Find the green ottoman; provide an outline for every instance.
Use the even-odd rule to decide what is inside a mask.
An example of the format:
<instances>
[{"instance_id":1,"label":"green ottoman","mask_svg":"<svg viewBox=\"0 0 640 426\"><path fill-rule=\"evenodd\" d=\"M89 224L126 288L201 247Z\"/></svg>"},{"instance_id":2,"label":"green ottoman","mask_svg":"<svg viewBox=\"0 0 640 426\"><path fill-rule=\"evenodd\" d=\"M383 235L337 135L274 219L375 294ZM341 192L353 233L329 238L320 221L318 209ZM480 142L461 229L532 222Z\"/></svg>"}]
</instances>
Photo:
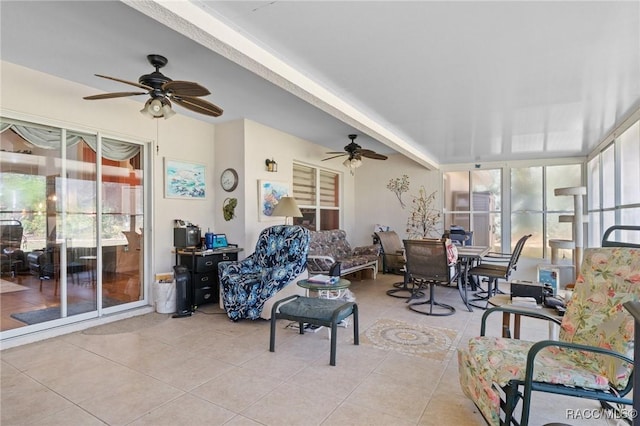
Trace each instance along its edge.
<instances>
[{"instance_id":1,"label":"green ottoman","mask_svg":"<svg viewBox=\"0 0 640 426\"><path fill-rule=\"evenodd\" d=\"M338 323L353 314L354 330L354 344L359 346L358 317L358 308L356 303L335 299L312 298L296 295L294 295L278 301L272 307L270 339L270 351L275 352L275 343L276 323L277 319L284 319L292 321L297 321L299 325L300 334L304 334L304 323L321 326L331 327L331 338L330 365L336 366L337 327Z\"/></svg>"}]
</instances>

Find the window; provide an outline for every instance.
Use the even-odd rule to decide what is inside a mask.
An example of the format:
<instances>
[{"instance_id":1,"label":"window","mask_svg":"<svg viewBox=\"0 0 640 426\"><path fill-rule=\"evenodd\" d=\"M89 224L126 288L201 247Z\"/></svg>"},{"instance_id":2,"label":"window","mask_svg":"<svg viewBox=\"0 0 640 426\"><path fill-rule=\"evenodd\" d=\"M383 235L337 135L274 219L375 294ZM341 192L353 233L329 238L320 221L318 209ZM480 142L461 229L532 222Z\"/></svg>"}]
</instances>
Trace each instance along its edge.
<instances>
[{"instance_id":1,"label":"window","mask_svg":"<svg viewBox=\"0 0 640 426\"><path fill-rule=\"evenodd\" d=\"M21 239L14 248L21 250L21 265L34 275L24 274L22 284L40 287L39 277L46 277L56 284L38 292L39 299L30 305L60 306L59 318L74 316L98 310L98 302L101 309L144 300L143 251L142 231L145 212L144 199L145 150L143 145L104 137L97 133L83 133L66 129L2 118L0 122L0 224L17 223L22 225ZM38 264L28 262L29 253L38 258ZM9 312L18 305L6 306L3 299L2 309ZM20 334L20 329L1 331ZM67 285L72 282L87 286Z\"/></svg>"},{"instance_id":2,"label":"window","mask_svg":"<svg viewBox=\"0 0 640 426\"><path fill-rule=\"evenodd\" d=\"M638 184L640 181L640 122L637 122L622 134L618 140L620 148L620 176L623 177L620 181L620 205L640 204L640 187Z\"/></svg>"},{"instance_id":3,"label":"window","mask_svg":"<svg viewBox=\"0 0 640 426\"><path fill-rule=\"evenodd\" d=\"M511 168L462 171L451 171L443 173L444 195L444 225L447 230L453 225L457 225L473 232L472 245L490 246L492 251L503 252L510 252L517 240L526 234L533 234L523 249L524 256L541 258L550 256L548 239L572 239L572 224L560 221L560 216L566 214L572 215L574 206L572 197L556 197L554 193L555 188L578 186L582 184L582 164L563 164L550 166L535 166ZM572 251L560 254L571 257Z\"/></svg>"},{"instance_id":4,"label":"window","mask_svg":"<svg viewBox=\"0 0 640 426\"><path fill-rule=\"evenodd\" d=\"M587 163L587 205L589 229L587 241L587 246L592 247L598 247L600 244L599 230L597 233L592 231L601 229L600 222L601 216L599 212L601 187L600 189L600 165L599 158L596 157Z\"/></svg>"},{"instance_id":5,"label":"window","mask_svg":"<svg viewBox=\"0 0 640 426\"><path fill-rule=\"evenodd\" d=\"M636 121L592 158L588 163L587 167L589 186L588 210L589 220L588 224L589 232L588 246L593 247L600 247L602 235L611 225L636 225L640 224L640 168L640 121ZM639 243L638 236L631 233L627 236L622 231L618 231L619 235L615 235L615 240Z\"/></svg>"},{"instance_id":6,"label":"window","mask_svg":"<svg viewBox=\"0 0 640 426\"><path fill-rule=\"evenodd\" d=\"M550 250L548 246L549 239L559 239L572 240L572 223L560 221L560 215L573 215L574 205L573 197L555 196L554 189L559 188L581 186L582 178L582 167L579 163L569 165L524 167L511 169L511 241L516 241L525 234L533 234L523 249L523 255L531 257L546 258L550 257ZM561 250L559 255L571 260L573 252L569 250Z\"/></svg>"},{"instance_id":7,"label":"window","mask_svg":"<svg viewBox=\"0 0 640 426\"><path fill-rule=\"evenodd\" d=\"M445 213L444 217L445 229L450 229L453 224L473 232L472 245L490 246L493 251L500 251L501 243L501 169L490 169L475 171L450 172L444 173L445 191Z\"/></svg>"},{"instance_id":8,"label":"window","mask_svg":"<svg viewBox=\"0 0 640 426\"><path fill-rule=\"evenodd\" d=\"M301 218L294 218L294 224L301 225L311 230L340 229L340 179L338 173L329 170L293 163L293 195L303 215Z\"/></svg>"}]
</instances>

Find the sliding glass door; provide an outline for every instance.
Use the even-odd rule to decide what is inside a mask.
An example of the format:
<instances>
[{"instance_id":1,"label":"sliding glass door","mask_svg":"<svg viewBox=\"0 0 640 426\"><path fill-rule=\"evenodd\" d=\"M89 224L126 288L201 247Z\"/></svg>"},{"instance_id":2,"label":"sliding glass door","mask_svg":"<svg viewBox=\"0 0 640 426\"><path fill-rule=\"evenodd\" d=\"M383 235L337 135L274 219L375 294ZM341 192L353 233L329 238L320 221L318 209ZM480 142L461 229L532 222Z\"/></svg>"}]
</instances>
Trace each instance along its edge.
<instances>
[{"instance_id":1,"label":"sliding glass door","mask_svg":"<svg viewBox=\"0 0 640 426\"><path fill-rule=\"evenodd\" d=\"M103 138L101 164L101 207L101 228L100 232L102 275L102 306L106 308L124 303L133 302L143 299L144 214L144 189L143 148Z\"/></svg>"},{"instance_id":2,"label":"sliding glass door","mask_svg":"<svg viewBox=\"0 0 640 426\"><path fill-rule=\"evenodd\" d=\"M142 236L145 209L144 175L145 151L143 145L82 132L1 118L0 149L0 254L2 258L2 310L0 327L3 337L22 334L34 328L41 329L101 315L102 309L118 310L125 304L144 300L144 245Z\"/></svg>"}]
</instances>

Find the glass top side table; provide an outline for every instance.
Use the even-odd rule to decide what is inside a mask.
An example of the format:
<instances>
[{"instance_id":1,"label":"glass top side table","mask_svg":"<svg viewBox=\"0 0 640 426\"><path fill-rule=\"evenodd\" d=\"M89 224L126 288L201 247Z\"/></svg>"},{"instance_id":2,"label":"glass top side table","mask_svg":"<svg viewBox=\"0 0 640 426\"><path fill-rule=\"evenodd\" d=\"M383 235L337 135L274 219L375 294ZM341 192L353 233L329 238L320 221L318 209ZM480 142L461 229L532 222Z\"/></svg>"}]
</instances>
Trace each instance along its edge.
<instances>
[{"instance_id":1,"label":"glass top side table","mask_svg":"<svg viewBox=\"0 0 640 426\"><path fill-rule=\"evenodd\" d=\"M306 289L312 291L318 292L318 297L330 299L336 299L342 297L344 294L346 289L350 286L351 282L348 280L340 278L338 282L331 284L312 282L306 279L299 280L297 283L298 286Z\"/></svg>"}]
</instances>

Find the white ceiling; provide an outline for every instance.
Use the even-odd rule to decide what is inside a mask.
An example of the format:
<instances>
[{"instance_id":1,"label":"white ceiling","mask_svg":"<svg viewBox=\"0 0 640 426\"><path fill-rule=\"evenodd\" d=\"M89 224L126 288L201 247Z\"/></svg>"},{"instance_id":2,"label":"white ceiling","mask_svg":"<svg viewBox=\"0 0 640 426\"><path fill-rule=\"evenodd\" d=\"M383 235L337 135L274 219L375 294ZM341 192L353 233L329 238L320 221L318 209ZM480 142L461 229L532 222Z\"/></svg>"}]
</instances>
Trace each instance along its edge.
<instances>
[{"instance_id":1,"label":"white ceiling","mask_svg":"<svg viewBox=\"0 0 640 426\"><path fill-rule=\"evenodd\" d=\"M174 79L196 81L213 91L205 98L226 110L219 119L189 114L214 123L245 117L336 150L348 143L347 134L358 133L361 146L385 153L396 151L408 154L424 165L480 162L587 155L619 122L640 106L640 1L570 2L299 1L233 2L205 1L180 2L132 1L16 2L0 1L0 58L92 87L87 95L103 92L129 91L132 87L92 76L95 72L133 81L152 70L145 55L158 52L170 60L162 72ZM144 103L146 96L134 98Z\"/></svg>"}]
</instances>

